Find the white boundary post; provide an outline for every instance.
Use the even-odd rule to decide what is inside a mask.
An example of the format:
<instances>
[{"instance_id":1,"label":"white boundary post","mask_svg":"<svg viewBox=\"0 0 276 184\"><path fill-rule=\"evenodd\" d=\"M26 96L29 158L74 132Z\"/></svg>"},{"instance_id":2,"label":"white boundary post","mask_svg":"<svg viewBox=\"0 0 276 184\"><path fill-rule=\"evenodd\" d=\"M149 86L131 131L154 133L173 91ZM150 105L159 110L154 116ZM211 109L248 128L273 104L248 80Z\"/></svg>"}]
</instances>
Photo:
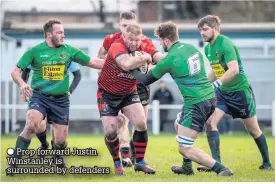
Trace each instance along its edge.
<instances>
[{"instance_id":1,"label":"white boundary post","mask_svg":"<svg viewBox=\"0 0 276 184\"><path fill-rule=\"evenodd\" d=\"M152 105L152 131L154 135L159 135L160 131L160 106L159 108L160 102L157 100L153 100Z\"/></svg>"},{"instance_id":2,"label":"white boundary post","mask_svg":"<svg viewBox=\"0 0 276 184\"><path fill-rule=\"evenodd\" d=\"M9 81L7 80L5 80L5 108L6 106L5 111L5 134L8 134L9 132L9 113L10 109L6 107L9 105Z\"/></svg>"},{"instance_id":3,"label":"white boundary post","mask_svg":"<svg viewBox=\"0 0 276 184\"><path fill-rule=\"evenodd\" d=\"M272 135L275 136L275 99L272 103Z\"/></svg>"}]
</instances>

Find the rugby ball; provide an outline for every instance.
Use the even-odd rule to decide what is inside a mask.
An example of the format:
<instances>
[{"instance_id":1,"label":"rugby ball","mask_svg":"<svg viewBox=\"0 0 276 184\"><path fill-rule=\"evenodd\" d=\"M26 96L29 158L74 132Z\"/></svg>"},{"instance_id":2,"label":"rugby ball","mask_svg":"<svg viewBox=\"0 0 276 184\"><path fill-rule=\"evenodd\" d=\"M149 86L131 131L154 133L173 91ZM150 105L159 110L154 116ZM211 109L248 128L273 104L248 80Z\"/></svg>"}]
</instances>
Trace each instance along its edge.
<instances>
[{"instance_id":1,"label":"rugby ball","mask_svg":"<svg viewBox=\"0 0 276 184\"><path fill-rule=\"evenodd\" d=\"M148 63L144 63L143 65L138 68L138 69L141 73L146 74L148 71ZM138 51L133 51L135 52L131 52L130 55L130 56L134 56L132 57L137 56L141 56L142 54L142 53Z\"/></svg>"}]
</instances>

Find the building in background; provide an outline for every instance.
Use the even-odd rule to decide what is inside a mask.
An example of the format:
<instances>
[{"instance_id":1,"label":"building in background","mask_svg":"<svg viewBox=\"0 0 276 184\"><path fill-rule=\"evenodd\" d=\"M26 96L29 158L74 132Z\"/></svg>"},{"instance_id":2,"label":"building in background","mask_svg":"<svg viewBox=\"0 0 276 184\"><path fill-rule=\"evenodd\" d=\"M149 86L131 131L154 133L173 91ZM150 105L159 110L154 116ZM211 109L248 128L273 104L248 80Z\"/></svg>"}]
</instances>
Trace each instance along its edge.
<instances>
[{"instance_id":1,"label":"building in background","mask_svg":"<svg viewBox=\"0 0 276 184\"><path fill-rule=\"evenodd\" d=\"M245 71L251 83L255 93L257 105L267 105L262 109L258 109L258 116L261 121L271 124L271 109L269 108L275 99L275 36L274 11L274 2L258 2L254 1L242 2L209 2L208 9L203 11L198 7L205 7L204 2L196 1L136 1L115 0L92 1L71 1L69 3L49 1L33 3L29 2L24 3L20 1L15 8L12 2L2 1L2 8L6 10L3 14L2 22L1 49L1 74L2 78L1 85L2 122L10 121L12 125L25 120L25 107L27 105L20 101L17 88L12 81L10 74L12 68L25 51L43 40L42 28L45 21L53 17L61 19L64 23L66 39L66 43L76 46L92 57L96 56L104 38L108 34L118 31L119 11L133 10L138 16L145 35L151 38L156 46L161 49L156 38L153 35L153 30L161 21L170 20L176 21L180 29L180 40L186 42L193 44L202 49L202 41L196 25L199 16L203 16L208 12L219 15L222 19L222 24L221 29L222 33L232 38L239 48ZM99 115L96 106L96 95L98 71L84 67L81 67L83 78L79 86L71 97L71 105L94 105L95 109L72 109L70 116L72 121L85 122L99 122ZM177 92L177 87L168 75L163 78L174 95L175 104L182 104ZM93 123L89 123L90 128L85 127L82 131L100 130L101 124ZM177 110L171 110L169 116L169 120L174 120ZM6 104L16 105L19 104L23 105L20 110L11 105L8 110ZM158 83L151 85L152 92L158 87ZM222 8L224 6L230 7L227 10ZM2 123L2 130L5 130L4 123ZM74 123L70 123L73 130L74 130ZM210 69L206 61L206 69ZM152 116L150 111L149 116L151 121ZM18 129L15 125L13 130ZM242 16L239 12L246 14ZM265 7L267 11L262 11ZM187 9L192 11L187 13ZM231 10L231 14L226 12ZM193 10L193 6L197 7ZM244 9L249 11L242 11Z\"/></svg>"}]
</instances>

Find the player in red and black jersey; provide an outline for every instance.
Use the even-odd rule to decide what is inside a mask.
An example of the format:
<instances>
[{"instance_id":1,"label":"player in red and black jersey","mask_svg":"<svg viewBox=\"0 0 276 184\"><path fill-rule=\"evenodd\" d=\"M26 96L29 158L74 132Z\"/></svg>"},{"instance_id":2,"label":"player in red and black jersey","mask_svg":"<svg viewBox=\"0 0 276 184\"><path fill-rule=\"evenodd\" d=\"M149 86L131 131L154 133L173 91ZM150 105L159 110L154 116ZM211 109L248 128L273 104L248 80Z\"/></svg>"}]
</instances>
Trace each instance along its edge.
<instances>
[{"instance_id":1,"label":"player in red and black jersey","mask_svg":"<svg viewBox=\"0 0 276 184\"><path fill-rule=\"evenodd\" d=\"M156 172L144 161L144 156L147 148L148 136L146 122L146 117L136 89L137 82L130 73L129 71L138 68L144 64L152 62L152 57L141 48L142 29L137 25L129 25L126 30L125 34L123 34L121 38L117 40L111 45L106 58L105 63L99 76L98 83L99 88L97 96L98 98L98 106L104 128L105 138L105 142L108 149L113 158L115 169L115 174L120 175L124 175L124 172L119 155L119 142L117 134L117 117L120 109L132 124L134 128L133 139L134 147L136 154L135 158L136 162L134 167L135 171L141 171L149 174L153 174ZM135 51L141 51L141 55L131 56L128 54Z\"/></svg>"},{"instance_id":2,"label":"player in red and black jersey","mask_svg":"<svg viewBox=\"0 0 276 184\"><path fill-rule=\"evenodd\" d=\"M120 148L122 159L123 166L131 167L135 160L135 154L134 150L133 141L129 141L129 133L128 126L129 120L124 115L120 113L117 118L118 126L119 139L120 143ZM120 28L120 32L112 34L106 36L100 49L98 53L98 58L106 58L107 53L110 48L112 43L118 39L122 38L122 35L125 31L127 26L132 24L136 24L136 15L131 12L124 12L120 14L120 22L119 24ZM156 63L159 60L164 57L162 53L158 52L156 48L150 39L143 35L141 39L141 48L146 52L152 56L152 61ZM145 86L139 82L137 85L137 90L147 118L148 112L148 105L150 101L150 90L149 86ZM132 148L132 161L131 163L130 156L130 144Z\"/></svg>"}]
</instances>

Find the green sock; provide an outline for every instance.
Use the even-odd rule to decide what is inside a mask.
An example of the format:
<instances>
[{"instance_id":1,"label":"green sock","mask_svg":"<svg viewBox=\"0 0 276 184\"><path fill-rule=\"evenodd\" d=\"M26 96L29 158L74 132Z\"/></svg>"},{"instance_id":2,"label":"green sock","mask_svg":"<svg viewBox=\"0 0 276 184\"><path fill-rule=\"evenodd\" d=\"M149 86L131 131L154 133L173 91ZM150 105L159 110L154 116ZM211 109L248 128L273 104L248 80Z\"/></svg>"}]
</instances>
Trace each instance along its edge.
<instances>
[{"instance_id":1,"label":"green sock","mask_svg":"<svg viewBox=\"0 0 276 184\"><path fill-rule=\"evenodd\" d=\"M212 168L210 169L213 171L217 173L217 174L221 172L221 171L225 169L225 166L224 166L219 162L216 161L216 162Z\"/></svg>"},{"instance_id":2,"label":"green sock","mask_svg":"<svg viewBox=\"0 0 276 184\"><path fill-rule=\"evenodd\" d=\"M21 158L22 156L21 154L17 153L17 148L21 148L23 150L29 149L28 148L31 142L31 140L26 139L20 136L18 136L16 143L14 157L17 158Z\"/></svg>"},{"instance_id":3,"label":"green sock","mask_svg":"<svg viewBox=\"0 0 276 184\"><path fill-rule=\"evenodd\" d=\"M254 139L258 147L263 159L263 165L266 166L271 166L270 160L269 159L269 155L268 148L265 136L262 133L258 138Z\"/></svg>"},{"instance_id":4,"label":"green sock","mask_svg":"<svg viewBox=\"0 0 276 184\"><path fill-rule=\"evenodd\" d=\"M207 136L208 142L212 155L212 156L216 161L221 162L220 153L220 141L219 132L217 131L209 131L208 133L207 131Z\"/></svg>"},{"instance_id":5,"label":"green sock","mask_svg":"<svg viewBox=\"0 0 276 184\"><path fill-rule=\"evenodd\" d=\"M188 165L192 165L192 161L189 159L187 159L183 157L182 166L183 168Z\"/></svg>"}]
</instances>

